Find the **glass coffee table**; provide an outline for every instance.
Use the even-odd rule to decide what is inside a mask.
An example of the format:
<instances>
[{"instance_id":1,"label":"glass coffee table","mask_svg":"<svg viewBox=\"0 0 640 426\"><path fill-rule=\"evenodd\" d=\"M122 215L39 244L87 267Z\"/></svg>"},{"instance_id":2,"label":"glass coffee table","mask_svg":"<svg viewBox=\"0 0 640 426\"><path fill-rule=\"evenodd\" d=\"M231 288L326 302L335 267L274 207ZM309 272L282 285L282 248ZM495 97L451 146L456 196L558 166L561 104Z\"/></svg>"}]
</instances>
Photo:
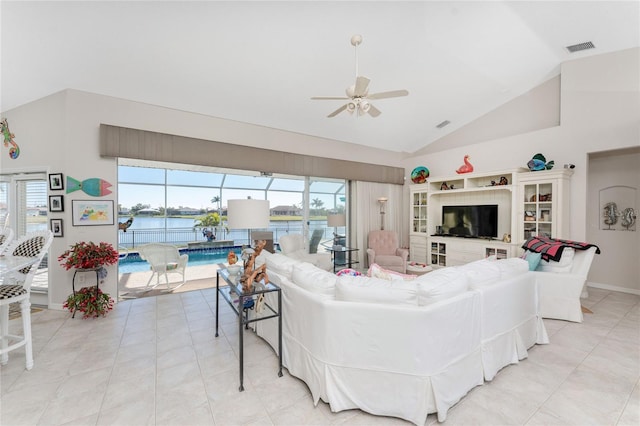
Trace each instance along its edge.
<instances>
[{"instance_id":1,"label":"glass coffee table","mask_svg":"<svg viewBox=\"0 0 640 426\"><path fill-rule=\"evenodd\" d=\"M216 273L216 322L215 337L219 337L219 300L221 295L236 314L238 318L239 340L239 380L240 382L239 391L243 391L244 355L244 347L243 328L247 329L249 324L273 318L278 318L278 345L279 367L278 376L282 378L282 304L281 289L276 285L272 283L262 284L261 289L255 286L251 292L243 293L239 278L242 274L231 274L222 263L219 267ZM277 293L277 307L272 306L264 300L262 306L265 311L265 315L260 315L256 314L253 318L249 318L249 310L254 308L258 303L261 297L273 292ZM220 287L221 279L228 285Z\"/></svg>"}]
</instances>

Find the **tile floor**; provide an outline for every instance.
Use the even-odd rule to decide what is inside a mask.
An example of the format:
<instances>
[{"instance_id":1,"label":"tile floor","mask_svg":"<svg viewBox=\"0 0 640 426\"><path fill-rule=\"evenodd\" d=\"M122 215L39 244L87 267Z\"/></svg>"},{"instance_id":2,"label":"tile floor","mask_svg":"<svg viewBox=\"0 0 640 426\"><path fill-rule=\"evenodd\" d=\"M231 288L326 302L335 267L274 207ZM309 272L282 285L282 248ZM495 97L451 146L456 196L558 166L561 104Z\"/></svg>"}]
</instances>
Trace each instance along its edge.
<instances>
[{"instance_id":1,"label":"tile floor","mask_svg":"<svg viewBox=\"0 0 640 426\"><path fill-rule=\"evenodd\" d=\"M238 393L237 335L236 317L225 304L221 312L222 334L214 338L215 289L204 290L120 302L107 317L94 320L71 319L69 313L47 310L33 314L35 367L25 372L23 350L11 352L8 364L0 368L0 425L322 425L326 424L389 425L410 424L398 419L373 416L357 410L335 413L323 402L315 408L305 384L287 373L281 378L277 378L277 359L270 347L250 331L246 333L245 392ZM503 369L492 382L475 388L449 412L446 425L640 425L640 296L592 289L584 305L594 310L582 324L545 320L552 344L532 347L526 360ZM12 320L11 328L21 328L21 320ZM435 415L429 415L427 424L437 423Z\"/></svg>"}]
</instances>

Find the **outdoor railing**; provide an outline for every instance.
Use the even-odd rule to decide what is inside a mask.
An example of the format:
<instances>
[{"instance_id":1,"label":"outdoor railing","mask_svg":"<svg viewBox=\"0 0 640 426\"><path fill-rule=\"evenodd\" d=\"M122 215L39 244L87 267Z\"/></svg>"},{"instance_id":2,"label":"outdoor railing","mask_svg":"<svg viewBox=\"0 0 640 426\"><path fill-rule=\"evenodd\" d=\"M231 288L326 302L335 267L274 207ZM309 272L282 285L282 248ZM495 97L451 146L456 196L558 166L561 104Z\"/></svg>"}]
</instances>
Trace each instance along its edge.
<instances>
[{"instance_id":1,"label":"outdoor railing","mask_svg":"<svg viewBox=\"0 0 640 426\"><path fill-rule=\"evenodd\" d=\"M132 249L141 245L152 243L164 243L173 244L179 246L185 246L189 243L200 242L206 242L207 238L203 234L202 229L198 228L137 229L133 229L129 228L126 232L122 231L119 232L119 241L118 245L128 249ZM222 228L217 231L216 240L232 240L234 245L250 244L248 230L228 230ZM281 228L269 228L268 230L274 232L274 243L276 243L282 235L302 233L302 226L289 226L285 229ZM332 228L324 228L324 235L322 239L331 238L332 234Z\"/></svg>"}]
</instances>

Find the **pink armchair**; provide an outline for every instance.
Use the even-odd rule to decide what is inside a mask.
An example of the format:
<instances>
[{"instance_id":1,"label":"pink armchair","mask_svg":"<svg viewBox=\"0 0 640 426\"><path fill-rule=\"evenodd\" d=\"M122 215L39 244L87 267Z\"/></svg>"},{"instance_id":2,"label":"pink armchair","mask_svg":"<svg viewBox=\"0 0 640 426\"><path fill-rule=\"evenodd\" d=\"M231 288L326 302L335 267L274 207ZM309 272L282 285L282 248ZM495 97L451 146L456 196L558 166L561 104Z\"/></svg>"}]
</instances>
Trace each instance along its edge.
<instances>
[{"instance_id":1,"label":"pink armchair","mask_svg":"<svg viewBox=\"0 0 640 426\"><path fill-rule=\"evenodd\" d=\"M406 266L409 253L408 249L400 248L399 243L398 234L393 231L383 230L369 231L367 253L369 266L375 263L386 269L402 273L406 273Z\"/></svg>"}]
</instances>

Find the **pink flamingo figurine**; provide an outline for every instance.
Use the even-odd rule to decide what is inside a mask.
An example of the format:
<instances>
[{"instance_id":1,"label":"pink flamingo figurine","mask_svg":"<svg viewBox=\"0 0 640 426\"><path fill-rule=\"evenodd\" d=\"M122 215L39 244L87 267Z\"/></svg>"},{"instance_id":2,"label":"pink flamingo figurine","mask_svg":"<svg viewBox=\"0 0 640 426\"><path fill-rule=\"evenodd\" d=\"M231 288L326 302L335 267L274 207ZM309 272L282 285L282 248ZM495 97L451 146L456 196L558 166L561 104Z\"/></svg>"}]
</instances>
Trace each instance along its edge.
<instances>
[{"instance_id":1,"label":"pink flamingo figurine","mask_svg":"<svg viewBox=\"0 0 640 426\"><path fill-rule=\"evenodd\" d=\"M464 158L464 162L465 164L459 167L456 171L456 173L460 174L473 172L474 169L473 166L468 160L470 157L469 155L465 155Z\"/></svg>"}]
</instances>

